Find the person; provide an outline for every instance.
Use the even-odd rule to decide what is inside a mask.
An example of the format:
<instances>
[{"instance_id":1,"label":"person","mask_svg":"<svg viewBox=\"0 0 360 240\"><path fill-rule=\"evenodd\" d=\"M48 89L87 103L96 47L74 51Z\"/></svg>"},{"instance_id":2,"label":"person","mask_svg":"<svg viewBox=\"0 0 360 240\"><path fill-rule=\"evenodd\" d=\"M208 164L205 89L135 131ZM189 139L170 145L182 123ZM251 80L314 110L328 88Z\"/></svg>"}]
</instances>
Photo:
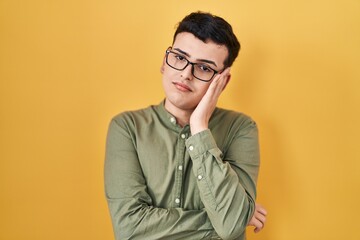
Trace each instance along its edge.
<instances>
[{"instance_id":1,"label":"person","mask_svg":"<svg viewBox=\"0 0 360 240\"><path fill-rule=\"evenodd\" d=\"M266 218L266 210L256 203L256 185L259 167L259 153L257 124L245 114L216 107L217 101L231 78L230 69L240 50L240 45L232 30L231 25L222 18L209 13L195 12L185 17L179 24L174 35L172 46L166 49L160 70L162 74L162 82L166 98L159 105L153 105L143 109L123 112L113 118L109 125L107 139L104 171L106 196L116 239L245 239L246 226L255 226L255 233L263 228Z\"/></svg>"}]
</instances>

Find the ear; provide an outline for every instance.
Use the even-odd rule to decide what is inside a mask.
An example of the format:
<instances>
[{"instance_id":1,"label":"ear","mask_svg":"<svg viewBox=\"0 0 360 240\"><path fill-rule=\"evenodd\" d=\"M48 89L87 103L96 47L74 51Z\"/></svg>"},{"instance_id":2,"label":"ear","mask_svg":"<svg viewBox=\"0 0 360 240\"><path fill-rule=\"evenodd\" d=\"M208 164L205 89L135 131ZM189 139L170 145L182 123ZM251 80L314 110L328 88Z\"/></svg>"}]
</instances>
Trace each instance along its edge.
<instances>
[{"instance_id":1,"label":"ear","mask_svg":"<svg viewBox=\"0 0 360 240\"><path fill-rule=\"evenodd\" d=\"M231 73L229 73L227 77L226 82L223 88L223 92L224 91L229 82L231 78Z\"/></svg>"},{"instance_id":2,"label":"ear","mask_svg":"<svg viewBox=\"0 0 360 240\"><path fill-rule=\"evenodd\" d=\"M166 56L164 56L162 64L160 68L161 75L162 74L164 73L165 66L165 62Z\"/></svg>"}]
</instances>

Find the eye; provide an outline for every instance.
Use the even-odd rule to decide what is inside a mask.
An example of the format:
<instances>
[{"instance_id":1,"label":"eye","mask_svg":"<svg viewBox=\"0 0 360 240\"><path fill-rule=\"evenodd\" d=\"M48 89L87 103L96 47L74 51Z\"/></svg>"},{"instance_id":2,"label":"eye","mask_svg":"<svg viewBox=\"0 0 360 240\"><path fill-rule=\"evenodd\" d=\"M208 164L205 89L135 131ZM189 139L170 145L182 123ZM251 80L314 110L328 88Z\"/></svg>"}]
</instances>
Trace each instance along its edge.
<instances>
[{"instance_id":1,"label":"eye","mask_svg":"<svg viewBox=\"0 0 360 240\"><path fill-rule=\"evenodd\" d=\"M198 67L201 71L206 72L212 72L213 70L209 67L207 65L203 65L202 64L198 65Z\"/></svg>"},{"instance_id":2,"label":"eye","mask_svg":"<svg viewBox=\"0 0 360 240\"><path fill-rule=\"evenodd\" d=\"M186 60L186 58L180 55L177 55L176 53L175 57L176 59L182 61Z\"/></svg>"}]
</instances>

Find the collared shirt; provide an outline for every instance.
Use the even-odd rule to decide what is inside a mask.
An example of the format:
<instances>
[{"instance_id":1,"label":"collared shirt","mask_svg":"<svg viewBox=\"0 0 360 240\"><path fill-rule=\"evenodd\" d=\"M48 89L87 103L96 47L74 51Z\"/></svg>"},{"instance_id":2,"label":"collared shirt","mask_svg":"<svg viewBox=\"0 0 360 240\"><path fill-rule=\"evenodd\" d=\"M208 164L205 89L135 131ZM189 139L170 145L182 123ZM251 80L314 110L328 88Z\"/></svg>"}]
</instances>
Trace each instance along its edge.
<instances>
[{"instance_id":1,"label":"collared shirt","mask_svg":"<svg viewBox=\"0 0 360 240\"><path fill-rule=\"evenodd\" d=\"M105 191L116 239L245 239L245 228L254 213L256 193L256 184L259 166L258 130L255 122L249 117L243 114L218 108L215 109L209 122L209 128L192 136L189 125L182 127L177 124L176 118L166 111L163 103L140 110L121 113L113 118L109 126L106 148L105 171Z\"/></svg>"}]
</instances>

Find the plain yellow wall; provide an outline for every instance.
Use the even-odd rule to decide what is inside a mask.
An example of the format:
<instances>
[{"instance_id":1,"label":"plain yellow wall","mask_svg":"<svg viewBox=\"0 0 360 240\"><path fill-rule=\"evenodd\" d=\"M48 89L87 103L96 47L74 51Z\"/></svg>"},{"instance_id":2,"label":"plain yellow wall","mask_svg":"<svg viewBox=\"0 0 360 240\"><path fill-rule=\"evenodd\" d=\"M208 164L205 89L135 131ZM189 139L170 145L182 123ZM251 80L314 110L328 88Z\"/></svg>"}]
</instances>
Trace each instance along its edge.
<instances>
[{"instance_id":1,"label":"plain yellow wall","mask_svg":"<svg viewBox=\"0 0 360 240\"><path fill-rule=\"evenodd\" d=\"M290 1L280 0L267 1L207 0L164 1L66 0L32 0L26 1L0 0L0 240L22 239L37 240L100 240L113 239L112 229L103 191L103 166L106 131L110 118L121 111L135 109L158 103L164 98L159 70L165 50L171 43L175 24L187 14L196 10L210 11L223 17L231 23L242 44L242 50L232 69L233 77L218 105L247 113L257 121L260 129L262 163L258 185L258 201L267 207L269 214L265 230L256 235L249 230L249 240L300 240L337 239L360 240L359 222L360 182L360 0L329 1L321 0Z\"/></svg>"}]
</instances>

